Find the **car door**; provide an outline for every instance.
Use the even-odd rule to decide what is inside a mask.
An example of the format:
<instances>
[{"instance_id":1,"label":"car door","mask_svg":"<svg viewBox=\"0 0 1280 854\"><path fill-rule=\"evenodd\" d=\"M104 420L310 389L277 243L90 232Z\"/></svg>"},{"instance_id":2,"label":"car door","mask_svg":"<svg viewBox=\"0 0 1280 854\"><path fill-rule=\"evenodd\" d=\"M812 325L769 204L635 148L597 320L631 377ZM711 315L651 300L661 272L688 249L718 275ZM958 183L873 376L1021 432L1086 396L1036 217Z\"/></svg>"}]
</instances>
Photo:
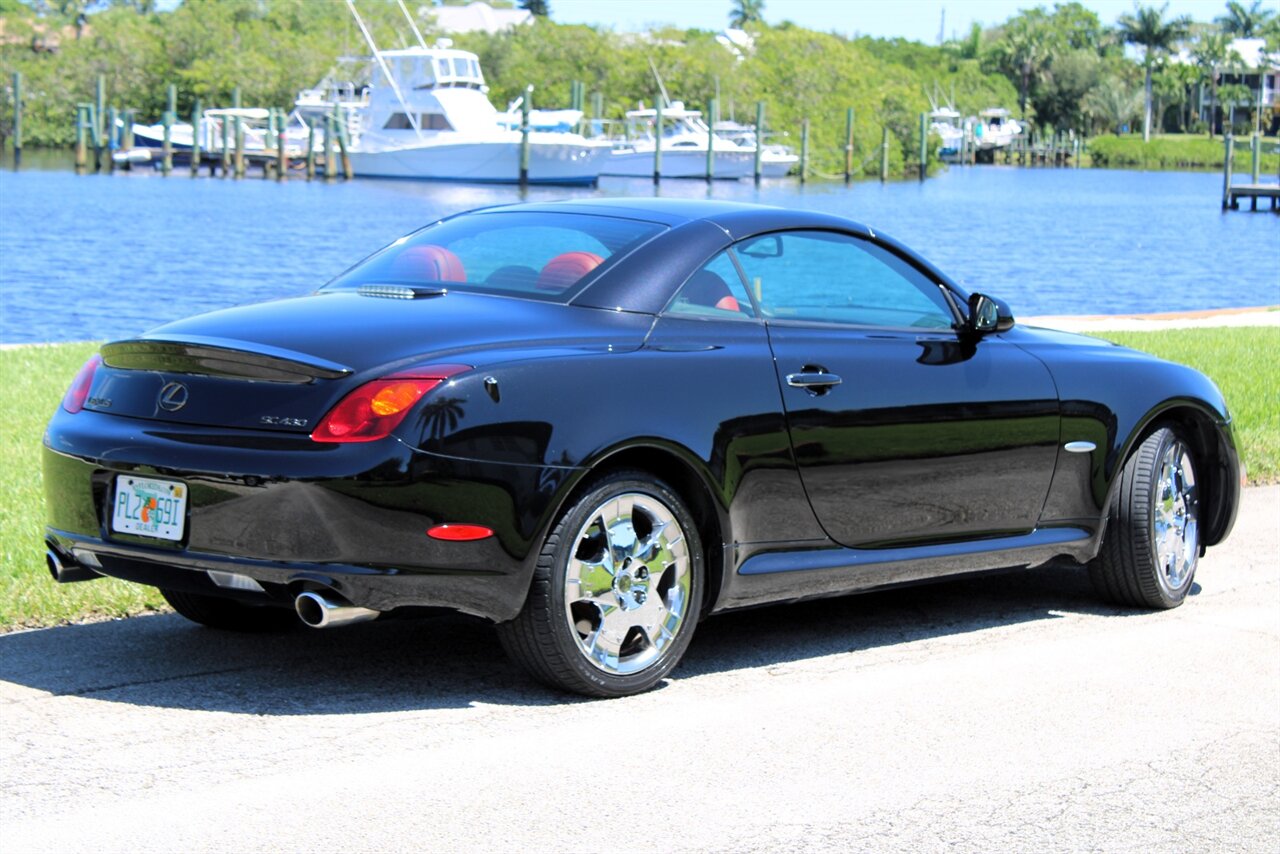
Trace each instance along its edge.
<instances>
[{"instance_id":1,"label":"car door","mask_svg":"<svg viewBox=\"0 0 1280 854\"><path fill-rule=\"evenodd\" d=\"M829 231L796 230L749 238L734 246L734 254L766 324L796 461L813 510L831 539L852 548L941 542L1030 532L1036 526L1053 474L1060 427L1057 393L1049 372L1038 360L998 335L964 341L951 326L957 317L940 284L902 255L871 238Z\"/></svg>"}]
</instances>

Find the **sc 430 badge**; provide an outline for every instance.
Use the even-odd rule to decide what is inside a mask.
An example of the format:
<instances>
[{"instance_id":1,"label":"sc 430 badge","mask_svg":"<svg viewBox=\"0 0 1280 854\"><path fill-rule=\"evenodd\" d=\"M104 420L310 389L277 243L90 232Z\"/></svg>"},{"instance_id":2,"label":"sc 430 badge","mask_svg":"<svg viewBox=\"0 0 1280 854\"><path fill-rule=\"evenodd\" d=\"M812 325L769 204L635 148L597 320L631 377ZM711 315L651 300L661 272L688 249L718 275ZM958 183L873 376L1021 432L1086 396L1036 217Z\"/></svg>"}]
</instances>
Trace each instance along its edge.
<instances>
[{"instance_id":1,"label":"sc 430 badge","mask_svg":"<svg viewBox=\"0 0 1280 854\"><path fill-rule=\"evenodd\" d=\"M302 428L307 426L309 419L278 416L265 415L260 417L260 423L264 425L284 427L293 427Z\"/></svg>"}]
</instances>

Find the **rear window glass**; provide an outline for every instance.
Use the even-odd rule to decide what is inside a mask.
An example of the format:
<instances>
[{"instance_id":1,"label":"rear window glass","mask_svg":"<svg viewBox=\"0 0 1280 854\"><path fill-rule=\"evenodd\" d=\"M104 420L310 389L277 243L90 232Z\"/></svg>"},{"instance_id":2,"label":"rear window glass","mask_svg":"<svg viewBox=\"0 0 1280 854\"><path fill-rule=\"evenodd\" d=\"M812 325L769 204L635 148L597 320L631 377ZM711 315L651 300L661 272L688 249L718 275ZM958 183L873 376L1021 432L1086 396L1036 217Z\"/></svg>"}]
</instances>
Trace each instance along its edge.
<instances>
[{"instance_id":1,"label":"rear window glass","mask_svg":"<svg viewBox=\"0 0 1280 854\"><path fill-rule=\"evenodd\" d=\"M662 225L637 220L563 213L497 212L466 215L431 226L394 243L337 277L324 289L353 289L365 286L431 286L510 295L565 302L618 259L666 228Z\"/></svg>"}]
</instances>

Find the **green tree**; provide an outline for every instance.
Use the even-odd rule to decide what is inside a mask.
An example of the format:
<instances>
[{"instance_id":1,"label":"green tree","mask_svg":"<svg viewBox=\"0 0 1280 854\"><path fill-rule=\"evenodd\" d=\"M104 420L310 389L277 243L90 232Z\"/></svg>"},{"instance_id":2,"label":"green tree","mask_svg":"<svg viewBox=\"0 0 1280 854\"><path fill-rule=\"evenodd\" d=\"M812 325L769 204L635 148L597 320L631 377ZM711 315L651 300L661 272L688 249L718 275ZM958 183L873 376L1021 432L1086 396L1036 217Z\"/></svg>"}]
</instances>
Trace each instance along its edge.
<instances>
[{"instance_id":1,"label":"green tree","mask_svg":"<svg viewBox=\"0 0 1280 854\"><path fill-rule=\"evenodd\" d=\"M994 49L1001 68L1018 83L1020 117L1025 121L1027 103L1032 84L1040 78L1048 68L1053 58L1054 46L1052 37L1039 20L1026 12L1008 26Z\"/></svg>"},{"instance_id":2,"label":"green tree","mask_svg":"<svg viewBox=\"0 0 1280 854\"><path fill-rule=\"evenodd\" d=\"M1144 89L1143 140L1149 142L1152 116L1152 81L1153 67L1158 57L1171 51L1175 44L1188 36L1191 20L1184 16L1165 21L1167 2L1159 8L1135 5L1135 15L1122 15L1118 21L1118 28L1125 42L1143 47Z\"/></svg>"},{"instance_id":3,"label":"green tree","mask_svg":"<svg viewBox=\"0 0 1280 854\"><path fill-rule=\"evenodd\" d=\"M550 18L550 10L548 0L521 0L520 4L520 8L526 10L539 17L546 18Z\"/></svg>"},{"instance_id":4,"label":"green tree","mask_svg":"<svg viewBox=\"0 0 1280 854\"><path fill-rule=\"evenodd\" d=\"M1120 78L1110 78L1091 91L1085 101L1084 107L1091 117L1104 125L1108 129L1119 135L1124 125L1129 124L1143 112L1144 106L1143 96Z\"/></svg>"},{"instance_id":5,"label":"green tree","mask_svg":"<svg viewBox=\"0 0 1280 854\"><path fill-rule=\"evenodd\" d=\"M749 24L763 24L764 0L733 0L729 18L731 27L742 28Z\"/></svg>"},{"instance_id":6,"label":"green tree","mask_svg":"<svg viewBox=\"0 0 1280 854\"><path fill-rule=\"evenodd\" d=\"M1246 7L1243 3L1233 1L1226 4L1227 13L1215 19L1225 33L1235 37L1246 38L1263 37L1269 26L1276 17L1276 11L1263 8L1262 0L1255 0Z\"/></svg>"}]
</instances>

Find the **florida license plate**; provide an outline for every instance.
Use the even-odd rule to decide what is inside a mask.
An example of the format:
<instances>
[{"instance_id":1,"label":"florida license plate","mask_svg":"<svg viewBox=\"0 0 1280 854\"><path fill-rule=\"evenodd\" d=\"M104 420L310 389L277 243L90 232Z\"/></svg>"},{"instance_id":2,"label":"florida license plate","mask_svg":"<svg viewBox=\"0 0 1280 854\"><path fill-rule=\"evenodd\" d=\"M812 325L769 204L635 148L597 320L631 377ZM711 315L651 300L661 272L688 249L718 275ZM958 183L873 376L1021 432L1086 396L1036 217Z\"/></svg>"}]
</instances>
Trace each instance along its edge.
<instances>
[{"instance_id":1,"label":"florida license plate","mask_svg":"<svg viewBox=\"0 0 1280 854\"><path fill-rule=\"evenodd\" d=\"M112 528L115 532L131 534L179 542L184 533L187 490L183 482L120 475L117 476L112 519Z\"/></svg>"}]
</instances>

